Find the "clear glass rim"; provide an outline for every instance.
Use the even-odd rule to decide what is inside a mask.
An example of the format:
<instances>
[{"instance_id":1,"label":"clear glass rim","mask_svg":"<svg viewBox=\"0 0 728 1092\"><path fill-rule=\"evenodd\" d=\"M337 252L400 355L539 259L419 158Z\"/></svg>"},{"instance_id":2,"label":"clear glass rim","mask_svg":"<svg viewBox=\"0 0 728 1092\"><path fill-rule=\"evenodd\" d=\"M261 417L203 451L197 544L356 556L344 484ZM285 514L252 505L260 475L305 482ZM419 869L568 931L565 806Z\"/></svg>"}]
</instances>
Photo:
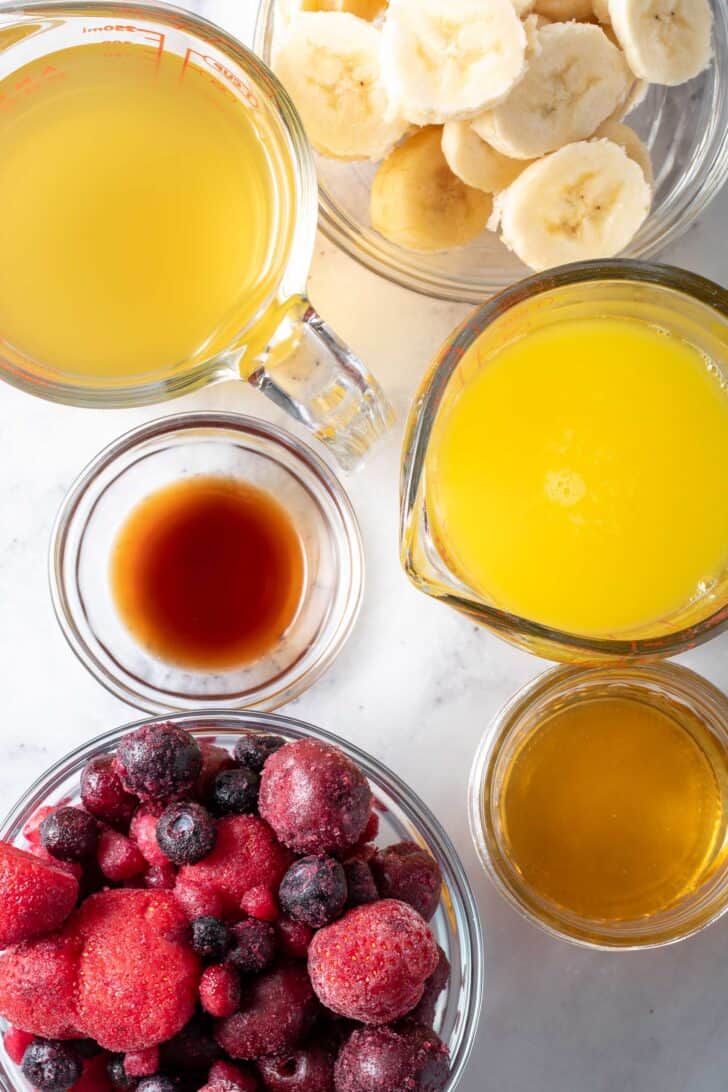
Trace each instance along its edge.
<instances>
[{"instance_id":1,"label":"clear glass rim","mask_svg":"<svg viewBox=\"0 0 728 1092\"><path fill-rule=\"evenodd\" d=\"M352 743L307 722L290 717L268 713L202 710L173 714L164 719L182 726L197 736L208 736L216 731L235 733L252 726L272 731L281 730L296 738L313 737L339 748L361 767L368 778L396 800L420 831L442 866L451 902L456 903L460 909L458 929L463 951L462 965L468 976L464 978L465 1002L463 1013L463 1029L457 1049L451 1056L451 1070L447 1091L453 1092L464 1073L476 1039L484 989L484 941L476 899L460 858L449 836L428 806L401 778L378 760ZM142 718L110 730L80 745L56 761L32 783L6 815L0 826L0 839L13 839L19 835L24 816L42 804L53 787L99 752L112 746L126 733L157 718ZM7 1092L14 1091L0 1068L0 1082ZM464 927L460 937L460 924Z\"/></svg>"},{"instance_id":2,"label":"clear glass rim","mask_svg":"<svg viewBox=\"0 0 728 1092\"><path fill-rule=\"evenodd\" d=\"M0 5L0 19L44 13L55 16L112 16L120 11L126 18L137 16L162 24L166 23L209 42L230 56L256 86L263 89L267 100L277 114L290 141L296 184L296 206L291 217L294 235L288 257L271 297L277 292L288 268L305 258L305 271L309 268L315 239L317 190L316 175L312 152L296 109L286 91L261 58L226 31L198 14L158 0L144 3L137 0L30 0ZM163 379L110 387L96 386L39 379L23 369L1 363L0 379L25 392L58 403L89 408L124 408L154 403L187 393L220 379L239 378L234 368L235 359L227 360L225 352Z\"/></svg>"},{"instance_id":3,"label":"clear glass rim","mask_svg":"<svg viewBox=\"0 0 728 1092\"><path fill-rule=\"evenodd\" d=\"M486 830L486 819L491 803L488 793L489 775L501 750L518 730L522 718L537 701L556 695L564 702L580 685L608 681L653 684L684 703L693 700L703 714L707 708L718 712L725 737L724 744L728 749L728 697L700 675L683 666L671 663L655 663L646 666L625 664L609 666L556 666L542 673L518 690L496 714L488 726L477 748L471 768L468 789L468 818L472 841L483 868L500 894L520 916L551 936L583 948L606 951L636 951L672 945L703 930L723 916L728 909L728 861L717 871L715 881L723 886L686 906L682 902L645 921L626 923L623 933L602 926L602 934L595 940L600 928L598 923L588 923L593 933L585 937L579 925L549 906L548 916L537 913L516 891L502 862L505 858L491 833Z\"/></svg>"},{"instance_id":4,"label":"clear glass rim","mask_svg":"<svg viewBox=\"0 0 728 1092\"><path fill-rule=\"evenodd\" d=\"M363 601L365 574L364 550L359 525L350 498L336 476L310 447L279 427L242 414L218 411L175 414L156 419L129 430L106 446L86 464L69 487L56 514L51 531L48 555L48 576L51 599L56 619L67 643L81 664L111 694L135 708L154 715L178 713L181 707L161 702L152 703L104 666L89 647L68 598L64 569L69 530L79 505L100 474L129 452L149 441L189 430L210 429L232 430L244 436L260 437L283 449L308 470L324 488L335 504L348 550L351 567L349 591L333 635L308 667L293 673L293 677L262 686L248 696L244 708L274 709L298 696L312 686L333 663L352 632ZM209 716L222 705L208 704Z\"/></svg>"},{"instance_id":5,"label":"clear glass rim","mask_svg":"<svg viewBox=\"0 0 728 1092\"><path fill-rule=\"evenodd\" d=\"M319 194L319 225L326 238L367 269L397 285L431 298L453 302L478 304L488 289L466 276L451 278L423 271L417 253L408 254L400 248L372 232L370 237L320 189ZM673 215L658 240L638 240L630 249L630 256L633 260L650 258L654 253L679 239L719 192L728 176L728 125L724 125L711 158L707 175L695 192L687 210L677 217ZM260 0L254 34L254 47L267 64L271 63L273 44L275 7L281 0ZM728 18L716 0L714 34L722 34L728 26ZM717 15L722 19L722 25L718 26Z\"/></svg>"},{"instance_id":6,"label":"clear glass rim","mask_svg":"<svg viewBox=\"0 0 728 1092\"><path fill-rule=\"evenodd\" d=\"M405 435L405 458L402 471L400 541L401 561L406 573L420 590L428 591L415 576L411 548L410 528L417 517L418 492L428 443L437 413L449 381L466 351L489 326L513 307L546 292L576 284L604 281L625 281L671 289L711 308L728 321L728 290L701 276L675 267L637 261L614 259L571 264L524 279L491 299L471 313L439 350L412 407ZM702 643L728 627L728 602L699 623L653 638L626 640L586 637L558 630L500 610L476 599L438 591L435 595L439 600L479 618L487 625L505 636L514 634L581 655L629 659L671 656Z\"/></svg>"}]
</instances>

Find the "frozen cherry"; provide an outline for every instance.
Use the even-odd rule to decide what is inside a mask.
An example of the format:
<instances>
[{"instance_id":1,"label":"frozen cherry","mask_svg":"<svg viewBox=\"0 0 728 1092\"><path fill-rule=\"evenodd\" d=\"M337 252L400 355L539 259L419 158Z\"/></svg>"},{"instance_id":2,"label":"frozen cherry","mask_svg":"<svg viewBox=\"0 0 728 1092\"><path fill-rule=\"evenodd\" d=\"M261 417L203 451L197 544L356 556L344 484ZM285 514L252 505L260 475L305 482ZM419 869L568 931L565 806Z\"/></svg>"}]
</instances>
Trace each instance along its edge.
<instances>
[{"instance_id":1,"label":"frozen cherry","mask_svg":"<svg viewBox=\"0 0 728 1092\"><path fill-rule=\"evenodd\" d=\"M320 1045L314 1043L292 1053L260 1059L257 1064L266 1090L270 1092L334 1092L334 1056Z\"/></svg>"},{"instance_id":2,"label":"frozen cherry","mask_svg":"<svg viewBox=\"0 0 728 1092\"><path fill-rule=\"evenodd\" d=\"M240 1011L216 1024L216 1039L232 1059L251 1060L296 1049L311 1029L320 1010L304 966L299 961L280 965L274 969L249 979L244 990Z\"/></svg>"},{"instance_id":3,"label":"frozen cherry","mask_svg":"<svg viewBox=\"0 0 728 1092\"><path fill-rule=\"evenodd\" d=\"M205 858L214 848L217 836L217 829L213 818L205 808L195 802L178 802L169 805L159 818L156 828L156 838L161 851L176 865L193 864Z\"/></svg>"},{"instance_id":4,"label":"frozen cherry","mask_svg":"<svg viewBox=\"0 0 728 1092\"><path fill-rule=\"evenodd\" d=\"M244 768L238 768L223 771L215 777L210 794L210 806L215 814L221 816L236 814L254 814L257 810L258 796L260 781L259 775L251 770Z\"/></svg>"},{"instance_id":5,"label":"frozen cherry","mask_svg":"<svg viewBox=\"0 0 728 1092\"><path fill-rule=\"evenodd\" d=\"M231 1086L243 1092L259 1092L260 1088L259 1081L250 1067L221 1060L213 1064L208 1075L208 1087L221 1089L221 1092L229 1092Z\"/></svg>"},{"instance_id":6,"label":"frozen cherry","mask_svg":"<svg viewBox=\"0 0 728 1092\"><path fill-rule=\"evenodd\" d=\"M284 745L286 741L277 735L251 731L243 734L237 742L234 751L235 760L243 767L257 773L261 771L267 759Z\"/></svg>"},{"instance_id":7,"label":"frozen cherry","mask_svg":"<svg viewBox=\"0 0 728 1092\"><path fill-rule=\"evenodd\" d=\"M335 1068L335 1092L392 1092L396 1089L411 1092L440 1092L447 1086L449 1075L448 1051L440 1039L429 1029L410 1025L400 1028L384 1027L366 1028L354 1031L339 1053Z\"/></svg>"},{"instance_id":8,"label":"frozen cherry","mask_svg":"<svg viewBox=\"0 0 728 1092\"><path fill-rule=\"evenodd\" d=\"M43 1092L62 1092L76 1083L82 1072L82 1062L77 1052L65 1042L36 1038L27 1048L23 1056L22 1067L23 1074L32 1085Z\"/></svg>"},{"instance_id":9,"label":"frozen cherry","mask_svg":"<svg viewBox=\"0 0 728 1092\"><path fill-rule=\"evenodd\" d=\"M438 946L438 963L432 975L426 980L422 998L415 1009L408 1016L408 1020L413 1020L415 1023L431 1027L435 1017L438 998L449 982L451 971L450 963L443 949Z\"/></svg>"},{"instance_id":10,"label":"frozen cherry","mask_svg":"<svg viewBox=\"0 0 728 1092\"><path fill-rule=\"evenodd\" d=\"M79 808L68 806L63 806L53 810L42 822L40 826L41 844L52 856L64 861L80 861L94 855L98 840L98 826L96 820L86 812Z\"/></svg>"},{"instance_id":11,"label":"frozen cherry","mask_svg":"<svg viewBox=\"0 0 728 1092\"><path fill-rule=\"evenodd\" d=\"M114 766L127 790L145 799L166 800L174 798L192 789L202 769L202 754L196 741L187 731L167 722L144 725L130 733L121 740L114 759Z\"/></svg>"},{"instance_id":12,"label":"frozen cherry","mask_svg":"<svg viewBox=\"0 0 728 1092\"><path fill-rule=\"evenodd\" d=\"M283 746L268 759L262 772L259 799L260 814L271 826L282 843L300 854L332 853L346 851L358 841L367 824L372 804L371 789L362 771L338 749L312 739L302 739Z\"/></svg>"},{"instance_id":13,"label":"frozen cherry","mask_svg":"<svg viewBox=\"0 0 728 1092\"><path fill-rule=\"evenodd\" d=\"M369 862L381 897L395 899L408 903L428 922L433 916L439 903L442 884L441 870L434 858L415 843L401 842L378 852Z\"/></svg>"},{"instance_id":14,"label":"frozen cherry","mask_svg":"<svg viewBox=\"0 0 728 1092\"><path fill-rule=\"evenodd\" d=\"M181 1072L207 1070L220 1057L220 1049L212 1036L211 1023L205 1016L194 1015L178 1033L161 1045L161 1063L163 1069Z\"/></svg>"},{"instance_id":15,"label":"frozen cherry","mask_svg":"<svg viewBox=\"0 0 728 1092\"><path fill-rule=\"evenodd\" d=\"M353 858L343 863L347 886L347 906L352 907L376 901L380 898L371 868L367 862L358 858Z\"/></svg>"},{"instance_id":16,"label":"frozen cherry","mask_svg":"<svg viewBox=\"0 0 728 1092\"><path fill-rule=\"evenodd\" d=\"M279 899L282 909L292 918L315 928L320 928L329 924L337 918L343 910L347 899L347 888L346 877L342 865L332 857L324 855L312 855L296 861L286 872L279 889Z\"/></svg>"},{"instance_id":17,"label":"frozen cherry","mask_svg":"<svg viewBox=\"0 0 728 1092\"><path fill-rule=\"evenodd\" d=\"M222 960L225 956L232 943L232 936L227 926L217 918L210 916L202 916L192 920L192 946L196 953L205 959L209 959L217 962Z\"/></svg>"},{"instance_id":18,"label":"frozen cherry","mask_svg":"<svg viewBox=\"0 0 728 1092\"><path fill-rule=\"evenodd\" d=\"M88 762L81 775L81 800L87 811L108 824L126 826L130 821L138 802L137 798L126 791L114 766L113 756L97 756Z\"/></svg>"},{"instance_id":19,"label":"frozen cherry","mask_svg":"<svg viewBox=\"0 0 728 1092\"><path fill-rule=\"evenodd\" d=\"M278 947L276 932L272 925L261 920L253 918L249 918L231 926L232 944L227 956L228 961L235 965L241 972L248 974L257 974L265 970L273 963Z\"/></svg>"}]
</instances>

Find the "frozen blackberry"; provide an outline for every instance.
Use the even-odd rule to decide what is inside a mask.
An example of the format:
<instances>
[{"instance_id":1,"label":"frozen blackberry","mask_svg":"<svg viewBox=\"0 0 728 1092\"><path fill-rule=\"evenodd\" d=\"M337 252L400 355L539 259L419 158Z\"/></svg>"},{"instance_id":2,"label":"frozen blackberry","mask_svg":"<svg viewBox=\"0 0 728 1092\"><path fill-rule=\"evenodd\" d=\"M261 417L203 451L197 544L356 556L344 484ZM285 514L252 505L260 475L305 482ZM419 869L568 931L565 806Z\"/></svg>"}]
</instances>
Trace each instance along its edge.
<instances>
[{"instance_id":1,"label":"frozen blackberry","mask_svg":"<svg viewBox=\"0 0 728 1092\"><path fill-rule=\"evenodd\" d=\"M347 886L347 906L352 907L376 901L380 898L371 868L367 862L358 858L353 858L343 863Z\"/></svg>"},{"instance_id":2,"label":"frozen blackberry","mask_svg":"<svg viewBox=\"0 0 728 1092\"><path fill-rule=\"evenodd\" d=\"M99 819L114 826L127 826L138 804L137 798L126 791L114 767L113 756L97 756L88 762L81 775L81 799L86 810Z\"/></svg>"},{"instance_id":3,"label":"frozen blackberry","mask_svg":"<svg viewBox=\"0 0 728 1092\"><path fill-rule=\"evenodd\" d=\"M203 958L218 962L224 958L232 943L232 936L226 925L220 920L211 916L201 916L192 921L192 946L195 952Z\"/></svg>"},{"instance_id":4,"label":"frozen blackberry","mask_svg":"<svg viewBox=\"0 0 728 1092\"><path fill-rule=\"evenodd\" d=\"M249 918L231 926L233 942L227 956L228 961L245 974L257 974L267 969L274 961L278 947L277 935L273 926L259 919Z\"/></svg>"},{"instance_id":5,"label":"frozen blackberry","mask_svg":"<svg viewBox=\"0 0 728 1092\"><path fill-rule=\"evenodd\" d=\"M40 834L41 844L52 856L64 861L81 861L94 855L98 840L98 828L96 820L86 812L77 807L63 806L55 809L46 816L40 826Z\"/></svg>"},{"instance_id":6,"label":"frozen blackberry","mask_svg":"<svg viewBox=\"0 0 728 1092\"><path fill-rule=\"evenodd\" d=\"M311 855L295 862L286 872L279 889L279 899L281 907L288 916L313 928L322 928L336 919L344 909L347 899L347 884L344 870L340 862L327 855Z\"/></svg>"},{"instance_id":7,"label":"frozen blackberry","mask_svg":"<svg viewBox=\"0 0 728 1092\"><path fill-rule=\"evenodd\" d=\"M334 1092L334 1056L323 1047L314 1043L289 1054L259 1059L257 1064L267 1092Z\"/></svg>"},{"instance_id":8,"label":"frozen blackberry","mask_svg":"<svg viewBox=\"0 0 728 1092\"><path fill-rule=\"evenodd\" d=\"M428 922L433 916L439 903L442 884L442 874L439 866L432 856L413 842L400 842L380 851L371 859L370 864L381 897L409 903Z\"/></svg>"},{"instance_id":9,"label":"frozen blackberry","mask_svg":"<svg viewBox=\"0 0 728 1092\"><path fill-rule=\"evenodd\" d=\"M178 866L195 863L206 857L214 848L217 836L217 828L212 816L200 805L193 802L177 802L168 806L161 815L156 826L156 839L159 847L168 859Z\"/></svg>"},{"instance_id":10,"label":"frozen blackberry","mask_svg":"<svg viewBox=\"0 0 728 1092\"><path fill-rule=\"evenodd\" d=\"M77 1052L65 1042L36 1038L27 1048L23 1056L22 1067L23 1074L32 1085L43 1092L63 1092L73 1086L82 1074L82 1061Z\"/></svg>"},{"instance_id":11,"label":"frozen blackberry","mask_svg":"<svg viewBox=\"0 0 728 1092\"><path fill-rule=\"evenodd\" d=\"M410 1092L440 1092L446 1087L449 1077L449 1062L447 1048L431 1030L415 1026L398 1028L386 1027L363 1028L354 1032L339 1053L335 1068L335 1087L338 1092L389 1092L406 1089Z\"/></svg>"},{"instance_id":12,"label":"frozen blackberry","mask_svg":"<svg viewBox=\"0 0 728 1092\"><path fill-rule=\"evenodd\" d=\"M286 741L277 735L254 732L247 732L239 738L235 746L234 753L235 760L243 767L255 772L260 772L269 756L281 748Z\"/></svg>"},{"instance_id":13,"label":"frozen blackberry","mask_svg":"<svg viewBox=\"0 0 728 1092\"><path fill-rule=\"evenodd\" d=\"M114 766L125 788L130 792L145 799L156 800L168 800L179 796L193 788L202 769L202 753L195 739L187 732L172 724L159 723L142 726L122 739L114 759Z\"/></svg>"},{"instance_id":14,"label":"frozen blackberry","mask_svg":"<svg viewBox=\"0 0 728 1092\"><path fill-rule=\"evenodd\" d=\"M243 767L224 771L215 776L210 794L210 806L215 814L221 816L236 814L251 814L257 812L257 807L260 778L258 774L249 769Z\"/></svg>"}]
</instances>

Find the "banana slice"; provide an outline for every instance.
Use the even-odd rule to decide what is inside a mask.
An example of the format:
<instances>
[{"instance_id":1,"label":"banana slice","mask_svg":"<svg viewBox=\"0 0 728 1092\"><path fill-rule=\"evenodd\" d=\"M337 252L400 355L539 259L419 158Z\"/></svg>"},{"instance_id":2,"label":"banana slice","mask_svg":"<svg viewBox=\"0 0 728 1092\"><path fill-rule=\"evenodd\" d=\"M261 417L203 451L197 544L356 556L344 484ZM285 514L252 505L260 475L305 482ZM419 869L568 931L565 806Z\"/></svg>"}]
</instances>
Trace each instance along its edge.
<instances>
[{"instance_id":1,"label":"banana slice","mask_svg":"<svg viewBox=\"0 0 728 1092\"><path fill-rule=\"evenodd\" d=\"M697 75L709 65L712 55L711 43L712 13L708 0L609 0L609 13L612 25L634 74L650 82L672 86L683 83Z\"/></svg>"},{"instance_id":2,"label":"banana slice","mask_svg":"<svg viewBox=\"0 0 728 1092\"><path fill-rule=\"evenodd\" d=\"M533 11L535 0L512 0L513 5L518 16L522 19Z\"/></svg>"},{"instance_id":3,"label":"banana slice","mask_svg":"<svg viewBox=\"0 0 728 1092\"><path fill-rule=\"evenodd\" d=\"M483 231L492 211L492 198L478 189L471 188L454 175L448 166L441 148L441 131L439 127L427 127L417 132L397 147L380 166L374 178L371 193L371 219L373 227L388 239L412 250L424 252L444 250L464 245Z\"/></svg>"},{"instance_id":4,"label":"banana slice","mask_svg":"<svg viewBox=\"0 0 728 1092\"><path fill-rule=\"evenodd\" d=\"M618 106L607 120L621 121L642 103L646 97L649 90L649 84L644 80L635 77L626 97Z\"/></svg>"},{"instance_id":5,"label":"banana slice","mask_svg":"<svg viewBox=\"0 0 728 1092\"><path fill-rule=\"evenodd\" d=\"M491 147L478 136L467 121L452 121L445 124L442 133L442 150L449 167L457 177L467 185L491 194L496 193L510 185L528 164L528 161L512 159L504 156Z\"/></svg>"},{"instance_id":6,"label":"banana slice","mask_svg":"<svg viewBox=\"0 0 728 1092\"><path fill-rule=\"evenodd\" d=\"M571 22L550 24L538 30L537 36L541 51L531 58L525 75L504 102L473 120L473 128L487 142L503 154L513 158L535 158L560 148L565 144L587 138L625 100L634 79L621 52L610 42L601 28L594 25Z\"/></svg>"},{"instance_id":7,"label":"banana slice","mask_svg":"<svg viewBox=\"0 0 728 1092\"><path fill-rule=\"evenodd\" d=\"M544 16L553 21L566 22L573 20L577 21L590 19L594 15L592 0L535 0L532 10L536 13Z\"/></svg>"},{"instance_id":8,"label":"banana slice","mask_svg":"<svg viewBox=\"0 0 728 1092\"><path fill-rule=\"evenodd\" d=\"M387 5L387 0L299 0L299 11L310 12L320 12L324 11L349 13L370 22L379 17L384 11Z\"/></svg>"},{"instance_id":9,"label":"banana slice","mask_svg":"<svg viewBox=\"0 0 728 1092\"><path fill-rule=\"evenodd\" d=\"M593 15L599 23L606 25L610 24L611 20L609 12L609 0L592 0Z\"/></svg>"},{"instance_id":10,"label":"banana slice","mask_svg":"<svg viewBox=\"0 0 728 1092\"><path fill-rule=\"evenodd\" d=\"M284 41L274 60L274 69L289 92L300 113L309 138L316 149L325 155L342 159L381 159L401 139L408 127L406 122L393 114L380 74L380 54L381 32L365 21L347 13L300 13L290 24Z\"/></svg>"},{"instance_id":11,"label":"banana slice","mask_svg":"<svg viewBox=\"0 0 728 1092\"><path fill-rule=\"evenodd\" d=\"M651 192L642 170L619 146L607 139L597 141L572 143L529 166L510 187L496 197L494 214L488 226L500 225L502 241L527 265L537 271L573 261L614 256L627 246L649 213Z\"/></svg>"},{"instance_id":12,"label":"banana slice","mask_svg":"<svg viewBox=\"0 0 728 1092\"><path fill-rule=\"evenodd\" d=\"M613 120L607 120L595 131L594 138L605 138L620 146L624 150L628 157L640 166L643 171L646 181L652 190L654 186L654 175L649 150L634 130L630 127Z\"/></svg>"},{"instance_id":13,"label":"banana slice","mask_svg":"<svg viewBox=\"0 0 728 1092\"><path fill-rule=\"evenodd\" d=\"M526 36L526 59L529 64L534 58L539 55L542 47L538 35L538 31L544 26L548 25L552 22L546 17L533 13L525 17L522 22Z\"/></svg>"},{"instance_id":14,"label":"banana slice","mask_svg":"<svg viewBox=\"0 0 728 1092\"><path fill-rule=\"evenodd\" d=\"M503 100L523 73L525 66L526 34L510 0L413 0L391 0L383 28L382 69L387 88L400 113L411 123L422 125L472 117L484 109Z\"/></svg>"}]
</instances>

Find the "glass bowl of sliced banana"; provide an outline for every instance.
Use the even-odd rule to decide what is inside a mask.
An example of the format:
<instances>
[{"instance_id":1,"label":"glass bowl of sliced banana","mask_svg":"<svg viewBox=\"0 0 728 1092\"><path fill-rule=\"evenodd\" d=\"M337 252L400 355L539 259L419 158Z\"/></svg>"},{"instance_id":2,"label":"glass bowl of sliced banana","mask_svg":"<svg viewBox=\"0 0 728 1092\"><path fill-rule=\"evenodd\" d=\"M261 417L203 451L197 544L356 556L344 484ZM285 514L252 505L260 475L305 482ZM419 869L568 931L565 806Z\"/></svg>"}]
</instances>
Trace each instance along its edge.
<instances>
[{"instance_id":1,"label":"glass bowl of sliced banana","mask_svg":"<svg viewBox=\"0 0 728 1092\"><path fill-rule=\"evenodd\" d=\"M255 47L280 78L300 112L317 157L322 231L345 251L376 272L405 287L442 299L476 302L534 271L578 260L617 256L650 258L685 231L728 177L728 5L725 0L261 0Z\"/></svg>"}]
</instances>

